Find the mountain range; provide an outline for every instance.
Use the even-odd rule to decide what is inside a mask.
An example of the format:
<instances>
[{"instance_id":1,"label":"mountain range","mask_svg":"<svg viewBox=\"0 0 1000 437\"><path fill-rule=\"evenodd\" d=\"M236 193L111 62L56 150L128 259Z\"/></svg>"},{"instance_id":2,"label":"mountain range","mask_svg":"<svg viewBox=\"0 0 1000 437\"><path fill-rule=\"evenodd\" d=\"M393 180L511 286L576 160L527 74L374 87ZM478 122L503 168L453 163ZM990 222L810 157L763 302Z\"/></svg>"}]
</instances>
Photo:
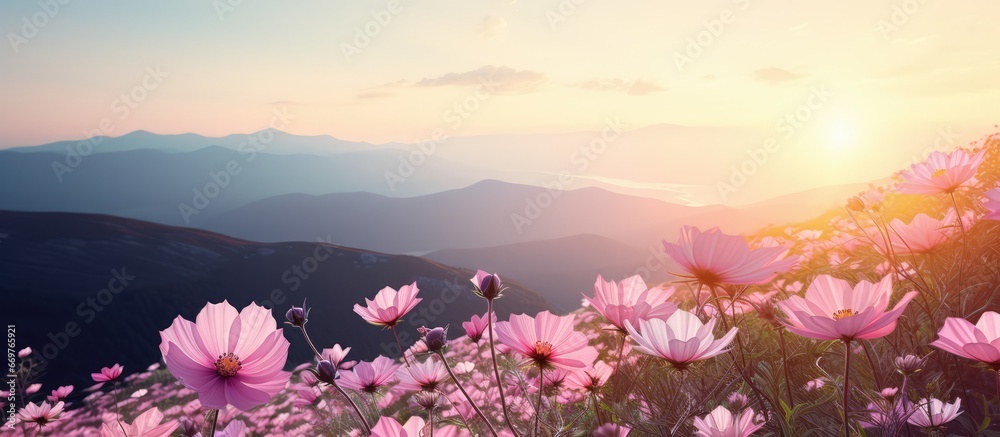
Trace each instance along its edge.
<instances>
[{"instance_id":1,"label":"mountain range","mask_svg":"<svg viewBox=\"0 0 1000 437\"><path fill-rule=\"evenodd\" d=\"M372 299L381 288L417 283L423 302L399 325L403 345L413 343L417 326L452 326L459 336L462 321L485 312L485 301L471 293L473 271L453 268L423 258L347 248L323 242L255 243L195 229L180 228L103 215L0 211L0 293L5 299L2 312L4 322L16 326L18 347L30 346L48 360L46 381L53 386L66 384L89 385L80 369L98 370L118 362L135 371L160 360L158 331L166 329L177 315L192 320L206 303L227 300L239 309L253 301L271 309L280 322L289 306L302 304L306 297L311 308L309 327L313 340L320 346L330 347L335 343L351 346L353 359L370 359L379 354L398 354L392 334L368 324L353 312L353 305ZM495 304L501 319L512 312L529 313L551 309L545 299L508 277L509 291ZM290 329L286 336L292 344L290 362L309 361L308 348L298 333Z\"/></svg>"}]
</instances>

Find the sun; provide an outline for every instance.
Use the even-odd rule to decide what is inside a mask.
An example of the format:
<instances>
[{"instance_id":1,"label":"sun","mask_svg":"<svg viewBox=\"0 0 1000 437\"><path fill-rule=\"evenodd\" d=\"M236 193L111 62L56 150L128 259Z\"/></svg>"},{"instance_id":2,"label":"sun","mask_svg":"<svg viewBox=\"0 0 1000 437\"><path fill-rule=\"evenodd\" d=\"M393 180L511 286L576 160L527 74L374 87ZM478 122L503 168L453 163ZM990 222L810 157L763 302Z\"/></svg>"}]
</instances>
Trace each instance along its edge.
<instances>
[{"instance_id":1,"label":"sun","mask_svg":"<svg viewBox=\"0 0 1000 437\"><path fill-rule=\"evenodd\" d=\"M848 119L840 117L841 118L834 118L828 121L825 130L825 146L832 151L844 152L851 149L855 146L857 139L857 127L855 123Z\"/></svg>"}]
</instances>

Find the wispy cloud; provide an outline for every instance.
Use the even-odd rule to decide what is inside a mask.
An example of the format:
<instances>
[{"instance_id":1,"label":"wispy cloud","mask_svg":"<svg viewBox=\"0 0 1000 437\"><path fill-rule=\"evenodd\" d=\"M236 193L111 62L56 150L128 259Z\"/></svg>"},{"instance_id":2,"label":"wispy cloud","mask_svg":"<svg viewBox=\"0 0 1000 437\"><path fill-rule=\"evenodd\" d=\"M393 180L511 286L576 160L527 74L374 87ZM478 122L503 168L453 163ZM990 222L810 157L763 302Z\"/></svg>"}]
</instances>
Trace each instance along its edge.
<instances>
[{"instance_id":1,"label":"wispy cloud","mask_svg":"<svg viewBox=\"0 0 1000 437\"><path fill-rule=\"evenodd\" d=\"M756 70L752 73L752 77L756 80L766 82L773 85L795 80L806 77L806 74L795 73L781 68L773 67L769 67Z\"/></svg>"},{"instance_id":2,"label":"wispy cloud","mask_svg":"<svg viewBox=\"0 0 1000 437\"><path fill-rule=\"evenodd\" d=\"M477 85L486 82L490 83L497 88L498 92L505 93L527 93L537 91L547 80L545 73L529 70L517 70L504 66L497 67L493 66L484 66L475 70L459 73L449 73L436 77L422 79L412 84L413 87L467 86Z\"/></svg>"},{"instance_id":3,"label":"wispy cloud","mask_svg":"<svg viewBox=\"0 0 1000 437\"><path fill-rule=\"evenodd\" d=\"M666 90L666 88L659 85L654 82L642 79L637 79L631 81L619 78L596 78L582 83L569 86L587 90L624 92L633 96L643 96Z\"/></svg>"},{"instance_id":4,"label":"wispy cloud","mask_svg":"<svg viewBox=\"0 0 1000 437\"><path fill-rule=\"evenodd\" d=\"M421 88L486 85L492 88L494 93L503 94L524 94L538 91L548 80L544 73L530 70L517 70L504 66L484 66L474 70L458 73L452 72L440 76L425 78L416 81L402 80L364 89L356 97L362 99L368 99L389 97L406 88Z\"/></svg>"}]
</instances>

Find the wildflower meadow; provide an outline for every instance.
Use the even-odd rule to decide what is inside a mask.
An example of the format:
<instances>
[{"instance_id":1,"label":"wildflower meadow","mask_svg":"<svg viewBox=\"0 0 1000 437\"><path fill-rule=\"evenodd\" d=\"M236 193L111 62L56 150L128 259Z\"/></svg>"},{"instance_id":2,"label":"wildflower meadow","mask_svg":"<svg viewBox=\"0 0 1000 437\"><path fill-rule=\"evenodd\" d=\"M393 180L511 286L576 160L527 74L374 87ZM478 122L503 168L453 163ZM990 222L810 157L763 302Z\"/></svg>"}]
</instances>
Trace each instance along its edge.
<instances>
[{"instance_id":1,"label":"wildflower meadow","mask_svg":"<svg viewBox=\"0 0 1000 437\"><path fill-rule=\"evenodd\" d=\"M407 347L399 339L405 318L423 301L418 283L389 284L353 306L358 318L382 328L385 339L398 343L402 356L355 357L350 351L361 339L349 331L338 333L338 344L316 344L310 337L310 320L324 317L324 308L306 302L270 309L253 302L205 302L200 313L179 315L159 332L162 360L142 369L124 368L110 359L103 369L91 369L92 387L52 386L53 375L37 372L31 347L8 352L16 402L3 404L6 422L1 435L48 436L546 436L947 436L1000 435L1000 271L1000 140L994 135L950 152L934 151L884 184L845 200L842 206L806 222L776 224L751 235L728 235L724 229L685 225L676 241L664 241L662 249L679 267L673 282L652 284L639 277L595 277L593 289L580 290L581 308L564 315L548 312L497 317L493 303L505 297L504 272L477 272L465 287L481 299L481 310L459 326L425 326L409 334L420 339ZM289 362L290 337L304 338L314 357L308 362Z\"/></svg>"}]
</instances>

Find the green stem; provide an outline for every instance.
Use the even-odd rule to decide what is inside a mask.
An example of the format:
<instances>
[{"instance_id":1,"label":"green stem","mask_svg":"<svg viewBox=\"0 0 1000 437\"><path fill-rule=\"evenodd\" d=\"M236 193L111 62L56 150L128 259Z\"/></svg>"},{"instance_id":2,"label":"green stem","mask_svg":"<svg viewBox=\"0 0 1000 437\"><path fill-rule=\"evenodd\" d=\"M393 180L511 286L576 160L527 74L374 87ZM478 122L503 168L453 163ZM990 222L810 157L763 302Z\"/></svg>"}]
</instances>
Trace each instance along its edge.
<instances>
[{"instance_id":1,"label":"green stem","mask_svg":"<svg viewBox=\"0 0 1000 437\"><path fill-rule=\"evenodd\" d=\"M403 357L408 366L411 364L405 352L406 352L403 348L400 341L396 330L395 325L393 325L392 328L393 333L401 354Z\"/></svg>"},{"instance_id":2,"label":"green stem","mask_svg":"<svg viewBox=\"0 0 1000 437\"><path fill-rule=\"evenodd\" d=\"M544 381L543 377L544 375L543 368L540 364L539 370L538 397L535 410L535 432L534 434L536 437L540 436L539 432L541 413L541 405L544 392Z\"/></svg>"},{"instance_id":3,"label":"green stem","mask_svg":"<svg viewBox=\"0 0 1000 437\"><path fill-rule=\"evenodd\" d=\"M204 434L210 437L214 437L215 435L217 425L217 421L219 410L217 409L212 409L207 412L205 418L205 423Z\"/></svg>"},{"instance_id":4,"label":"green stem","mask_svg":"<svg viewBox=\"0 0 1000 437\"><path fill-rule=\"evenodd\" d=\"M785 329L781 328L778 328L781 352L782 356L782 365L785 378L787 392L789 405L788 405L790 409L794 408L794 403L792 391L792 381L788 369L788 360L786 350L786 344L783 333Z\"/></svg>"},{"instance_id":5,"label":"green stem","mask_svg":"<svg viewBox=\"0 0 1000 437\"><path fill-rule=\"evenodd\" d=\"M338 392L344 396L353 408L359 419L365 431L365 435L371 435L371 428L357 404L350 397L334 380L332 385ZM299 326L302 333L309 346L318 360L323 360L322 356L312 341L304 325L305 324Z\"/></svg>"},{"instance_id":6,"label":"green stem","mask_svg":"<svg viewBox=\"0 0 1000 437\"><path fill-rule=\"evenodd\" d=\"M846 339L844 340L845 346L845 359L844 376L843 399L843 406L844 418L843 422L844 432L844 437L849 437L850 433L849 422L849 412L848 408L850 388L849 387L849 377L851 353L850 346L851 340Z\"/></svg>"},{"instance_id":7,"label":"green stem","mask_svg":"<svg viewBox=\"0 0 1000 437\"><path fill-rule=\"evenodd\" d=\"M499 436L491 423L469 395L457 378L444 356L443 352L439 351L437 353L444 364L449 374L467 400L474 409L477 414L486 424L489 427L491 434L495 437Z\"/></svg>"},{"instance_id":8,"label":"green stem","mask_svg":"<svg viewBox=\"0 0 1000 437\"><path fill-rule=\"evenodd\" d=\"M492 321L493 317L493 313L492 300L488 300L488 310L486 315L488 322L488 329L491 357L494 373L497 383L500 396L501 404L505 420L514 437L520 437L520 435L516 430L510 417L505 399L504 386L498 369L495 351L493 325Z\"/></svg>"}]
</instances>

